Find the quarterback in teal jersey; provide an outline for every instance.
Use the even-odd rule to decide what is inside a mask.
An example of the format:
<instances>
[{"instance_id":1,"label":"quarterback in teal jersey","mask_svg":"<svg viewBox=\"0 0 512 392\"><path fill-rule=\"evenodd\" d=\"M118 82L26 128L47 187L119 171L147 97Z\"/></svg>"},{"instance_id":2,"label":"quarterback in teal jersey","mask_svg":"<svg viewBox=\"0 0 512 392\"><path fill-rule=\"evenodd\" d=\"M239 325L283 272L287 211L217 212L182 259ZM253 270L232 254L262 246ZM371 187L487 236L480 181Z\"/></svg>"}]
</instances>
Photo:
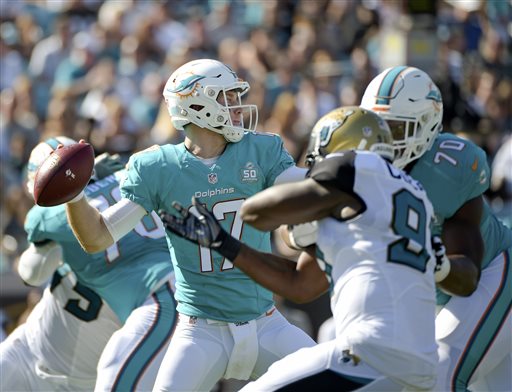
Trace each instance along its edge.
<instances>
[{"instance_id":1,"label":"quarterback in teal jersey","mask_svg":"<svg viewBox=\"0 0 512 392\"><path fill-rule=\"evenodd\" d=\"M173 270L162 224L156 213L144 217L127 236L104 251L88 254L80 246L67 222L65 209L63 205L49 208L34 206L27 215L25 226L31 246L23 255L20 261L20 276L30 283L36 283L44 275L49 275L42 270L55 269L61 260L73 270L74 280L68 277L68 273L59 269L52 281L50 292L62 296L62 290L58 289L69 281L79 299L73 298L68 302L58 297L65 309L56 313L73 321L59 323L53 319L51 333L45 333L45 326L40 327L41 335L31 347L41 354L38 363L43 362L46 373L52 374L54 379L64 378L68 380L81 379L81 384L70 383L67 388L77 391L84 383L86 365L96 371L97 357L95 362L78 366L83 360L91 361L91 355L86 356L77 351L80 346L97 343L84 341L85 337L95 336L94 331L83 323L98 324L98 318L113 313L117 330L108 340L99 360L97 374L87 375L94 383L85 385L86 389L121 391L152 388L162 358L177 320L172 288ZM127 174L123 169L123 164L119 162L113 171L91 181L84 191L93 205L101 211L120 198L119 182ZM38 166L59 144L74 143L71 139L58 137L40 143L31 154L28 171L28 189L32 190L34 177ZM83 336L75 336L76 340L66 339L68 331L55 331L56 325L73 326L81 327L72 333L79 334L81 330ZM69 352L59 344L70 344L73 357L69 358L59 354ZM95 169L98 174L101 165L97 158ZM41 322L50 322L50 317L42 317ZM40 260L40 267L36 272L35 263ZM37 334L30 330L30 336L37 338ZM48 343L56 346L48 348ZM109 314L102 309L108 308Z\"/></svg>"},{"instance_id":2,"label":"quarterback in teal jersey","mask_svg":"<svg viewBox=\"0 0 512 392\"><path fill-rule=\"evenodd\" d=\"M441 234L447 250L446 277L438 282L438 304L443 306L436 318L436 338L439 345L440 366L436 390L464 391L473 383L486 390L512 390L510 374L510 356L512 323L510 313L512 302L512 271L511 267L512 231L504 226L493 214L483 195L489 186L491 174L484 151L470 141L448 133L441 133L443 109L441 96L437 87L426 73L414 67L398 66L387 69L373 79L362 97L361 107L376 111L387 121L393 132L397 166L403 168L414 178L422 183L434 207L435 217L434 233Z\"/></svg>"},{"instance_id":3,"label":"quarterback in teal jersey","mask_svg":"<svg viewBox=\"0 0 512 392\"><path fill-rule=\"evenodd\" d=\"M190 209L192 196L200 197L233 236L263 250L270 250L270 235L244 225L240 217L240 207L245 199L277 182L304 178L305 170L297 168L278 135L255 133L258 116L257 107L243 104L241 98L249 89L248 83L239 79L234 71L217 60L203 59L190 62L180 67L169 77L163 92L173 125L185 134L184 142L177 145L155 146L133 155L127 164L127 175L121 185L122 200L100 214L89 204L86 197L78 197L67 205L68 220L85 250L92 252L103 250L122 237L144 216L156 210L174 211L171 204L175 199ZM154 390L210 390L221 378L253 379L263 374L273 362L301 348L316 344L308 335L288 322L274 307L272 293L257 284L232 265L230 259L208 249L191 243L169 232L167 238L176 276L176 296L179 320L157 378Z\"/></svg>"}]
</instances>

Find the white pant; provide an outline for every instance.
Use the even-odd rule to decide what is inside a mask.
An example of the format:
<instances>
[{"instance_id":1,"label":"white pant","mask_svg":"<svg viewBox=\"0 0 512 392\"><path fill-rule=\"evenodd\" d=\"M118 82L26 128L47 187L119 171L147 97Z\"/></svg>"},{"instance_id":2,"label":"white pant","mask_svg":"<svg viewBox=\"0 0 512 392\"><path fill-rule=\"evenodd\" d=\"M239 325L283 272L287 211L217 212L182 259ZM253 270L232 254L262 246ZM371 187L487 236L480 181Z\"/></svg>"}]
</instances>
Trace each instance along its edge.
<instances>
[{"instance_id":1,"label":"white pant","mask_svg":"<svg viewBox=\"0 0 512 392\"><path fill-rule=\"evenodd\" d=\"M227 323L189 317L180 314L177 326L168 349L158 373L154 391L209 391L220 380L224 377L232 354L238 349L234 346L234 337L236 326L230 328ZM250 362L253 354L254 365L250 371L250 378L257 378L265 372L272 363L303 347L310 347L316 344L307 334L287 321L275 308L254 321L253 352L239 352Z\"/></svg>"},{"instance_id":2,"label":"white pant","mask_svg":"<svg viewBox=\"0 0 512 392\"><path fill-rule=\"evenodd\" d=\"M476 390L486 390L492 384L492 391L512 391L512 380L510 364L510 358L512 347L512 321L510 313L510 307L512 299L512 261L509 253L506 257L504 252L496 257L482 273L477 290L469 297L452 297L439 313L436 318L436 339L439 345L440 364L436 391L465 391L469 385L475 383Z\"/></svg>"},{"instance_id":3,"label":"white pant","mask_svg":"<svg viewBox=\"0 0 512 392\"><path fill-rule=\"evenodd\" d=\"M169 343L176 321L176 306L170 286L166 284L145 301L143 305L132 311L122 328L115 332L105 347L98 364L98 373L95 392L114 391L151 391L161 362Z\"/></svg>"},{"instance_id":4,"label":"white pant","mask_svg":"<svg viewBox=\"0 0 512 392\"><path fill-rule=\"evenodd\" d=\"M372 391L376 392L393 391L400 391L405 388L393 381L362 361L356 359L357 364L344 355L342 346L335 339L312 347L302 349L273 364L265 374L257 380L246 385L240 392L271 392L288 386L287 390L305 390L310 389L304 385L298 386L292 384L330 370L340 375L340 384L344 375L345 379L365 385L357 391ZM333 384L331 390L337 390ZM326 387L323 383L320 387Z\"/></svg>"},{"instance_id":5,"label":"white pant","mask_svg":"<svg viewBox=\"0 0 512 392\"><path fill-rule=\"evenodd\" d=\"M95 379L71 379L63 375L52 374L52 372L46 369L31 349L25 333L26 323L15 329L0 345L0 391L4 392L25 391L51 391L86 392L91 391L94 387Z\"/></svg>"}]
</instances>

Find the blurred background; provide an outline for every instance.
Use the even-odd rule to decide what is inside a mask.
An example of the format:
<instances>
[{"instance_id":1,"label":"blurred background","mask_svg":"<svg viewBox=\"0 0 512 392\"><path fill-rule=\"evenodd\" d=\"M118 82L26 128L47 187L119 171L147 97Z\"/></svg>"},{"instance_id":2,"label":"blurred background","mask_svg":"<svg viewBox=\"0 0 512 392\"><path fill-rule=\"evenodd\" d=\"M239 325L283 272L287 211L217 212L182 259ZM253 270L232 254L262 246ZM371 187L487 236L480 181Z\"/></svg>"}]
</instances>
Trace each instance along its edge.
<instances>
[{"instance_id":1,"label":"blurred background","mask_svg":"<svg viewBox=\"0 0 512 392\"><path fill-rule=\"evenodd\" d=\"M506 0L209 0L155 1L135 0L1 0L0 5L0 227L0 320L4 336L23 320L41 296L41 289L25 287L15 272L17 260L27 245L23 224L25 215L34 203L24 188L24 172L31 149L46 138L61 135L90 141L98 155L103 152L118 153L126 159L133 152L154 144L179 143L184 137L173 128L162 102L161 92L168 77L181 64L197 58L215 58L230 65L252 88L246 100L259 106L259 130L281 134L289 153L302 165L311 127L320 116L341 105L357 105L369 81L386 67L403 64L416 66L427 72L441 89L444 102L444 129L471 139L484 149L493 168L492 185L486 196L499 216L512 222L512 118L512 0ZM327 296L311 304L299 306L277 299L287 317L315 336L321 323L330 315Z\"/></svg>"}]
</instances>

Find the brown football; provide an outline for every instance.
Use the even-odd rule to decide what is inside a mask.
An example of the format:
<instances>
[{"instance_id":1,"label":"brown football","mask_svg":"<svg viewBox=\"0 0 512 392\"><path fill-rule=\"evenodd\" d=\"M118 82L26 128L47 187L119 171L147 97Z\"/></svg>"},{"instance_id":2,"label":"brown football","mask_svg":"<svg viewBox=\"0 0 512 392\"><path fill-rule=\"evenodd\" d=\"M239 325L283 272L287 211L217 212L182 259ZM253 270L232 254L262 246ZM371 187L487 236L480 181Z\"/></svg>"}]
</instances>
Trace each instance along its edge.
<instances>
[{"instance_id":1,"label":"brown football","mask_svg":"<svg viewBox=\"0 0 512 392\"><path fill-rule=\"evenodd\" d=\"M41 165L36 173L34 184L34 198L37 205L48 207L65 203L77 196L87 185L92 175L94 164L94 151L91 145L87 143L78 143L56 149L48 157Z\"/></svg>"}]
</instances>

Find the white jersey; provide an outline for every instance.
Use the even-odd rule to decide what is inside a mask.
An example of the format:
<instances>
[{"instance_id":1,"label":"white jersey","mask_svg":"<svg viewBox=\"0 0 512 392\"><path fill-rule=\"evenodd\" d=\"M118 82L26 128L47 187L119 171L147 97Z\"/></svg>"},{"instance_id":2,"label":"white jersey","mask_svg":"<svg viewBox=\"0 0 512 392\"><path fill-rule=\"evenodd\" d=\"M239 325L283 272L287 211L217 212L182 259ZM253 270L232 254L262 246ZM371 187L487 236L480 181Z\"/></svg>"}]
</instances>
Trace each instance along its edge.
<instances>
[{"instance_id":1,"label":"white jersey","mask_svg":"<svg viewBox=\"0 0 512 392\"><path fill-rule=\"evenodd\" d=\"M29 347L36 359L36 374L42 378L60 380L65 380L68 385L78 385L86 384L94 386L96 378L96 367L101 354L107 342L115 331L121 327L118 318L96 293L77 282L75 275L66 266L59 268L55 273L51 284L44 292L43 297L31 313L27 320L25 329L26 337Z\"/></svg>"},{"instance_id":2,"label":"white jersey","mask_svg":"<svg viewBox=\"0 0 512 392\"><path fill-rule=\"evenodd\" d=\"M408 385L421 385L421 376L431 374L438 360L434 331L435 305L434 261L432 257L430 225L433 214L432 206L420 184L375 154L367 152L346 152L331 155L313 167L309 176L319 182L336 186L358 199L364 207L358 215L343 222L339 217L330 217L319 221L317 246L319 263L331 282L331 306L335 321L337 339L342 341L348 350L379 371Z\"/></svg>"}]
</instances>

